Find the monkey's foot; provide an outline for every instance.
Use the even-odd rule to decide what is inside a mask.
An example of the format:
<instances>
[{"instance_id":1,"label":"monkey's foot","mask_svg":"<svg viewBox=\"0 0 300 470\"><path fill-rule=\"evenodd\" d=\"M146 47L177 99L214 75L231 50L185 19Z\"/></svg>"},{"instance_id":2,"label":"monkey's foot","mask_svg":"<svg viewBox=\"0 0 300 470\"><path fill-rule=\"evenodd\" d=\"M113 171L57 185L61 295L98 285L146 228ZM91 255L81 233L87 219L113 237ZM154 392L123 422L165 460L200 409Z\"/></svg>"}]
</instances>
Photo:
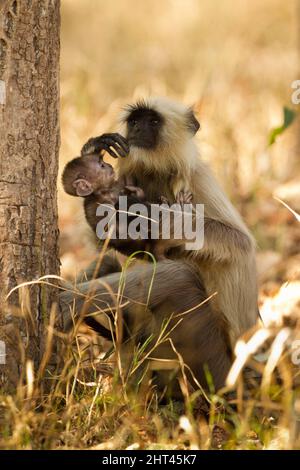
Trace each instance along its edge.
<instances>
[{"instance_id":1,"label":"monkey's foot","mask_svg":"<svg viewBox=\"0 0 300 470\"><path fill-rule=\"evenodd\" d=\"M121 157L125 157L129 152L129 145L127 141L124 137L117 133L108 133L94 138L90 138L82 148L81 153L82 156L89 154L96 153L100 153L101 151L105 151L109 153L112 157L116 158Z\"/></svg>"},{"instance_id":2,"label":"monkey's foot","mask_svg":"<svg viewBox=\"0 0 300 470\"><path fill-rule=\"evenodd\" d=\"M193 198L193 194L189 191L181 191L177 194L176 198L176 202L180 204L181 205L188 204L192 202Z\"/></svg>"},{"instance_id":3,"label":"monkey's foot","mask_svg":"<svg viewBox=\"0 0 300 470\"><path fill-rule=\"evenodd\" d=\"M169 204L169 199L168 201L167 197L163 196L160 196L159 201L161 204Z\"/></svg>"}]
</instances>

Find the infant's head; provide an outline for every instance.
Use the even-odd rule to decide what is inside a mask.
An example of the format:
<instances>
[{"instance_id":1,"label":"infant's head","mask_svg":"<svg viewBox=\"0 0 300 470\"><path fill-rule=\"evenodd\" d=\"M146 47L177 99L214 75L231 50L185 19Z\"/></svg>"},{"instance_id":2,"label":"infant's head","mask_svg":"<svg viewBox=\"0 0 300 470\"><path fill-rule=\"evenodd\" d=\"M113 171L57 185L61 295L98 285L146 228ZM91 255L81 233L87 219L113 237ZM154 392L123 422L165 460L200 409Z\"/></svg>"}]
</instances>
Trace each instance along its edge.
<instances>
[{"instance_id":1,"label":"infant's head","mask_svg":"<svg viewBox=\"0 0 300 470\"><path fill-rule=\"evenodd\" d=\"M102 158L97 154L91 154L85 156L76 158L67 163L64 169L62 177L62 183L66 192L71 195L85 197L95 192L100 189L110 188L115 180L115 173L112 166L109 164L104 162Z\"/></svg>"}]
</instances>

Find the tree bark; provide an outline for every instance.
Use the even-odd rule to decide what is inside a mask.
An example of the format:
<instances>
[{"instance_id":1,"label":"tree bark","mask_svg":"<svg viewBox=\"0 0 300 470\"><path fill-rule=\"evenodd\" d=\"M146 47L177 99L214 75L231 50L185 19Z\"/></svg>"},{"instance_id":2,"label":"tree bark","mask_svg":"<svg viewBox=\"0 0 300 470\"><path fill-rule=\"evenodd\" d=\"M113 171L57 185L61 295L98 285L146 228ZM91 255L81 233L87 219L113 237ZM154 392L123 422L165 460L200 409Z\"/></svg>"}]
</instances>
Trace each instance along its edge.
<instances>
[{"instance_id":1,"label":"tree bark","mask_svg":"<svg viewBox=\"0 0 300 470\"><path fill-rule=\"evenodd\" d=\"M48 274L59 274L56 182L58 169L59 137L59 60L60 0L0 0L0 341L0 388L9 389L16 385L22 374L24 358L32 360L37 367L44 352L45 334L51 308L56 292L40 284L29 287L29 295L22 290L15 291L6 303L5 297L12 288L25 281L31 281Z\"/></svg>"}]
</instances>

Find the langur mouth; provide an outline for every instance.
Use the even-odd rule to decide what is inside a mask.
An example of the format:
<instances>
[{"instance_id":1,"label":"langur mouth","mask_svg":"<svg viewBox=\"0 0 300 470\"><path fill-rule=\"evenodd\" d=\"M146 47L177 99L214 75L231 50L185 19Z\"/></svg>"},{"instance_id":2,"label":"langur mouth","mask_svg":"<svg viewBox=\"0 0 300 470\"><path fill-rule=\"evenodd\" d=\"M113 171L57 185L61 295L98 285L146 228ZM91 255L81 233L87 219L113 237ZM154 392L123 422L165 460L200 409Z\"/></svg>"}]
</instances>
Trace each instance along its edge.
<instances>
[{"instance_id":1,"label":"langur mouth","mask_svg":"<svg viewBox=\"0 0 300 470\"><path fill-rule=\"evenodd\" d=\"M153 142L148 142L143 139L139 139L135 138L133 139L129 139L128 141L130 148L135 147L135 148L146 149L154 149Z\"/></svg>"}]
</instances>

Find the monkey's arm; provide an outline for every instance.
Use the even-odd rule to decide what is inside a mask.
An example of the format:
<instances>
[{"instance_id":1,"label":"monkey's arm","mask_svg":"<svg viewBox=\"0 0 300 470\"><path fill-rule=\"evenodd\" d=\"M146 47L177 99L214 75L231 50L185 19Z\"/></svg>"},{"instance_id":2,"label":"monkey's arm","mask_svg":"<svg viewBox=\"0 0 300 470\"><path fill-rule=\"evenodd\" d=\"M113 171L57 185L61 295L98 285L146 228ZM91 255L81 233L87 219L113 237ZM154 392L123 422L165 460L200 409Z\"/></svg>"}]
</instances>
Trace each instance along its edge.
<instances>
[{"instance_id":1,"label":"monkey's arm","mask_svg":"<svg viewBox=\"0 0 300 470\"><path fill-rule=\"evenodd\" d=\"M238 229L217 220L205 217L204 220L204 244L202 248L198 253L200 257L210 259L216 262L224 263L228 261L232 262L237 257L243 254L249 253L253 248L253 244L251 239L249 236Z\"/></svg>"},{"instance_id":2,"label":"monkey's arm","mask_svg":"<svg viewBox=\"0 0 300 470\"><path fill-rule=\"evenodd\" d=\"M202 248L198 251L197 255L201 258L221 263L229 261L234 261L235 257L239 256L251 251L253 248L253 244L251 238L240 230L230 225L215 219L204 217L204 219L200 222L204 224L204 243ZM191 204L194 195L189 191L180 191L176 197L176 202L180 204L184 211L184 204ZM174 246L181 246L187 244L188 240L184 238L180 241L172 239L166 240L165 247L166 250ZM172 219L170 233L174 235L174 222ZM161 196L161 202L168 203L165 197Z\"/></svg>"},{"instance_id":3,"label":"monkey's arm","mask_svg":"<svg viewBox=\"0 0 300 470\"><path fill-rule=\"evenodd\" d=\"M108 133L94 138L90 138L81 149L81 157L89 154L98 153L102 151L107 151L113 158L118 158L118 156L125 157L129 152L129 146L127 141L124 137L117 133Z\"/></svg>"},{"instance_id":4,"label":"monkey's arm","mask_svg":"<svg viewBox=\"0 0 300 470\"><path fill-rule=\"evenodd\" d=\"M214 219L205 216L201 223L204 223L204 234L203 247L196 252L196 257L205 260L203 261L209 260L215 263L221 263L232 262L237 258L253 251L253 243L250 237L239 229ZM174 246L182 246L191 241L183 237L182 240L175 239L171 236L170 240L165 240L166 251ZM174 235L173 222L172 220L170 233Z\"/></svg>"}]
</instances>

